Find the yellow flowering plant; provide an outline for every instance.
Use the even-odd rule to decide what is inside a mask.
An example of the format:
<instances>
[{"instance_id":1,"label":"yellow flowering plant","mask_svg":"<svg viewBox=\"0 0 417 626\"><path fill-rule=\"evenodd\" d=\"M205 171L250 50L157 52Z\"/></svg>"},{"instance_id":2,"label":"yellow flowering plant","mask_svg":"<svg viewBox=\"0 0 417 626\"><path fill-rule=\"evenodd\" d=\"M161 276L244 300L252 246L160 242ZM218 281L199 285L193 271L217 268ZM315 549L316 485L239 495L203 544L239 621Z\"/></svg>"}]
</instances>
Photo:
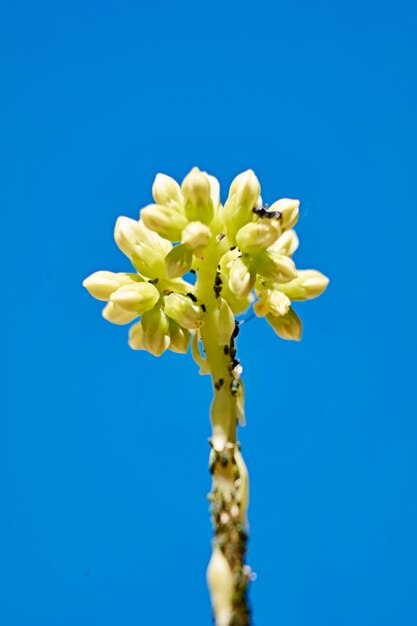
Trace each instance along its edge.
<instances>
[{"instance_id":1,"label":"yellow flowering plant","mask_svg":"<svg viewBox=\"0 0 417 626\"><path fill-rule=\"evenodd\" d=\"M301 340L302 322L291 307L291 302L315 298L326 289L329 280L317 270L297 270L292 257L298 246L298 238L292 229L299 217L299 201L283 198L269 206L262 204L260 183L251 169L241 173L232 181L226 203L221 204L219 183L214 177L194 167L180 185L169 176L158 174L151 189L155 203L141 209L139 220L118 217L114 233L116 244L132 263L135 271L131 273L95 272L82 283L92 296L107 303L102 312L104 319L116 324L134 323L129 330L129 346L136 350L145 350L158 357L168 350L186 354L191 342L191 353L200 368L200 374L209 374L212 379L214 396L211 408L212 431L209 464L213 479L212 490L209 496L214 530L213 551L207 574L216 626L244 626L250 624L247 590L252 574L245 562L247 535L247 512L249 493L248 474L237 439L237 425L245 423L242 367L236 355L235 341L239 330L237 315L247 312L251 306L256 316L263 317L279 337L289 340ZM186 280L185 275L194 275L195 281Z\"/></svg>"}]
</instances>

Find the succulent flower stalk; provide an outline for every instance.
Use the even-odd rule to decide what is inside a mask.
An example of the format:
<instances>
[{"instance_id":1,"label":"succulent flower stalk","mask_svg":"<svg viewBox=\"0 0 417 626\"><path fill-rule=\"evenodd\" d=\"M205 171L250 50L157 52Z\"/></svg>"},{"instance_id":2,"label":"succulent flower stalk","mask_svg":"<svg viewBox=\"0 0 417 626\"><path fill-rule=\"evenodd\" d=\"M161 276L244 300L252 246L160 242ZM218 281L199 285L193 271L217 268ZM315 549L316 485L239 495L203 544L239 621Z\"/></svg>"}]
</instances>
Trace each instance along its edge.
<instances>
[{"instance_id":1,"label":"succulent flower stalk","mask_svg":"<svg viewBox=\"0 0 417 626\"><path fill-rule=\"evenodd\" d=\"M236 340L239 330L238 316L253 307L256 316L265 320L280 338L299 341L303 324L291 306L293 301L315 298L327 288L328 278L314 270L298 270L292 258L298 246L298 239L292 228L298 220L299 200L284 198L268 206L262 204L260 183L252 170L241 173L232 182L225 205L221 204L219 182L212 176L194 167L180 185L172 178L161 173L156 176L152 189L155 203L142 209L139 220L121 216L117 221L114 240L136 269L133 273L94 272L82 283L92 296L106 303L102 317L115 324L134 324L130 327L128 342L133 350L145 350L158 357L168 350L185 355L191 342L191 354L198 365L200 374L210 374L213 388L209 466L213 482L209 498L214 531L212 556L207 575L216 626L249 626L250 614L247 593L252 574L246 562L247 514L249 499L249 477L237 437L237 426L245 423L242 367L237 357ZM191 282L189 272L196 276Z\"/></svg>"}]
</instances>

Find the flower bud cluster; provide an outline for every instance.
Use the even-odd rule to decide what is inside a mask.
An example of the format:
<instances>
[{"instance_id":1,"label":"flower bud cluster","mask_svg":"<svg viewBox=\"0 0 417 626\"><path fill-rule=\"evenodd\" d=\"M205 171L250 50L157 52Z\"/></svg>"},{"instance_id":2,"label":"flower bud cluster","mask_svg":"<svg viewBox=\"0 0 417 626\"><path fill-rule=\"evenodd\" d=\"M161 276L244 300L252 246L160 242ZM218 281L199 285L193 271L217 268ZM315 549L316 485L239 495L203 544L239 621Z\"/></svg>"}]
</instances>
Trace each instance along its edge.
<instances>
[{"instance_id":1,"label":"flower bud cluster","mask_svg":"<svg viewBox=\"0 0 417 626\"><path fill-rule=\"evenodd\" d=\"M154 203L142 208L139 220L120 216L115 226L115 242L135 267L135 273L95 272L82 283L94 297L107 303L103 311L104 318L116 324L126 324L135 321L129 332L129 345L134 349L144 349L159 357L167 349L182 353L187 351L191 335L205 324L206 314L217 314L219 333L226 345L236 315L245 311L253 304L255 314L265 319L279 336L285 339L299 340L302 332L301 322L291 307L292 302L317 297L326 289L329 279L315 270L297 270L292 257L298 246L298 239L292 228L298 220L299 200L284 198L269 206L262 204L260 184L252 169L241 173L233 180L224 206L220 201L220 187L216 178L194 167L180 185L172 178L163 174L157 174L152 189ZM209 288L210 296L203 302L200 295L207 292L207 285L200 290L199 275L204 266L204 277L213 276L213 285ZM198 276L194 286L185 277L191 271ZM211 262L213 266L211 274L207 266Z\"/></svg>"},{"instance_id":2,"label":"flower bud cluster","mask_svg":"<svg viewBox=\"0 0 417 626\"><path fill-rule=\"evenodd\" d=\"M132 349L145 350L158 357L168 349L180 353L187 353L191 335L190 330L199 328L202 323L202 309L195 304L194 286L180 277L183 272L169 272L167 259L172 258L175 250L170 242L145 226L142 220L136 221L126 217L119 217L115 229L115 240L119 247L131 261L136 269L136 273L116 273L105 271L97 271L84 280L83 284L92 296L107 303L102 313L104 318L113 323L121 325L136 321L129 330L129 344Z\"/></svg>"}]
</instances>

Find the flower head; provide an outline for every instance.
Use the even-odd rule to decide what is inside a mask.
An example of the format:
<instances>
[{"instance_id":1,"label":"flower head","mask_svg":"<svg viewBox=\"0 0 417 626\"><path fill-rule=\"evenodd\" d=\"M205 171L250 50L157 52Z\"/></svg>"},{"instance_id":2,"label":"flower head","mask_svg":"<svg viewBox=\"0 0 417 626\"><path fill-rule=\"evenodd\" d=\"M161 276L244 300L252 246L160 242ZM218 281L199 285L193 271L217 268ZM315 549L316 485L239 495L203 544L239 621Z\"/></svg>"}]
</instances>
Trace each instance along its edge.
<instances>
[{"instance_id":1,"label":"flower head","mask_svg":"<svg viewBox=\"0 0 417 626\"><path fill-rule=\"evenodd\" d=\"M82 283L94 298L107 302L102 317L116 324L128 324L135 321L129 332L129 345L134 349L144 349L158 356L168 349L181 353L186 352L193 332L198 337L199 330L206 322L206 317L212 315L218 328L218 335L225 344L233 329L234 316L245 311L253 304L255 314L266 319L276 333L284 339L300 340L302 327L301 322L291 307L292 302L317 297L326 289L329 279L315 270L297 270L292 257L298 246L298 237L292 229L299 217L299 200L284 198L268 206L262 203L259 181L252 170L245 171L233 180L224 207L220 201L220 187L216 178L194 167L180 184L167 175L158 174L151 189L155 203L142 208L139 221L125 216L117 219L114 236L117 244L136 270L131 273L95 272ZM189 271L197 275L195 286L185 279Z\"/></svg>"}]
</instances>

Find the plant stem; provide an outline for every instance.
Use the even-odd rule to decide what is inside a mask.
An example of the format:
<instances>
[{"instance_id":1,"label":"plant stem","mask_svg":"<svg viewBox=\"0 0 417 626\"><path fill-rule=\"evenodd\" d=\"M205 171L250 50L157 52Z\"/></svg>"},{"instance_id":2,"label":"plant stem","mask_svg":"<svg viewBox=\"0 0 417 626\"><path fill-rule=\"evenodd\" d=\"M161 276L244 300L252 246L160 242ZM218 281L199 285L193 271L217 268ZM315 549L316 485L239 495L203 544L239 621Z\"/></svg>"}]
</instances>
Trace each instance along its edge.
<instances>
[{"instance_id":1,"label":"plant stem","mask_svg":"<svg viewBox=\"0 0 417 626\"><path fill-rule=\"evenodd\" d=\"M213 382L214 398L211 410L212 432L209 466L213 477L212 488L209 498L214 531L213 552L208 571L208 578L216 626L250 626L250 614L247 597L247 590L250 577L250 568L244 564L247 543L246 518L248 499L248 474L237 440L238 416L243 414L243 392L242 383L233 371L237 363L234 339L237 331L233 331L227 343L222 346L218 312L220 299L217 264L229 245L226 238L213 238L199 267L196 295L205 306L204 326L200 330L202 342Z\"/></svg>"}]
</instances>

